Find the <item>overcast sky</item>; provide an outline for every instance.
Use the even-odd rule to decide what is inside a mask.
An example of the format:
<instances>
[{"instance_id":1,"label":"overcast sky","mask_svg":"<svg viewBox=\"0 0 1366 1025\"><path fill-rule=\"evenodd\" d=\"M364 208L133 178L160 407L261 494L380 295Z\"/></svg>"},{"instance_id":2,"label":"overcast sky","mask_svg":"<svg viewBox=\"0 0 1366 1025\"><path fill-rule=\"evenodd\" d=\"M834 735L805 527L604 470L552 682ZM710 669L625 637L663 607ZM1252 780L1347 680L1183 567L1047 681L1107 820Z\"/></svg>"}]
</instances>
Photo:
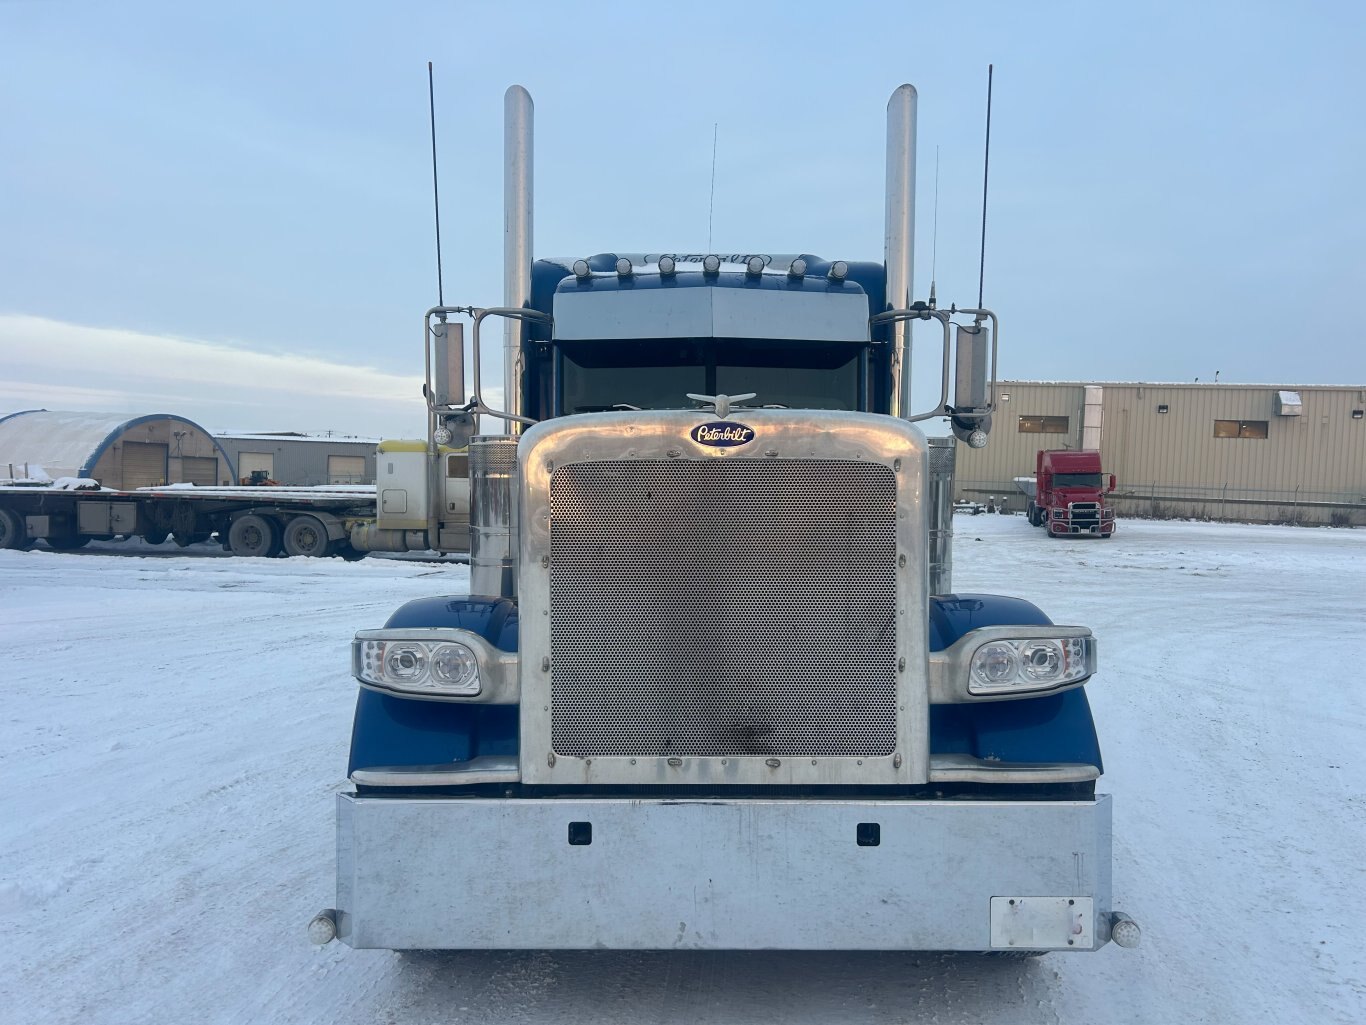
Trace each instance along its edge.
<instances>
[{"instance_id":1,"label":"overcast sky","mask_svg":"<svg viewBox=\"0 0 1366 1025\"><path fill-rule=\"evenodd\" d=\"M425 62L435 61L447 302L501 304L502 92L517 81L536 99L536 255L707 249L713 130L718 127L712 251L813 253L833 259L882 259L885 103L897 84L912 81L920 94L917 295L928 292L933 250L940 304L976 302L986 64L996 65L985 303L1002 314L1002 375L1035 379L1205 381L1366 385L1366 348L1355 307L1366 291L1366 205L1362 203L1366 20L1361 3L1259 4L833 3L169 4L0 0L0 414L32 407L180 413L209 427L411 436L421 432L421 313L436 300ZM939 152L938 242L933 248L936 146Z\"/></svg>"}]
</instances>

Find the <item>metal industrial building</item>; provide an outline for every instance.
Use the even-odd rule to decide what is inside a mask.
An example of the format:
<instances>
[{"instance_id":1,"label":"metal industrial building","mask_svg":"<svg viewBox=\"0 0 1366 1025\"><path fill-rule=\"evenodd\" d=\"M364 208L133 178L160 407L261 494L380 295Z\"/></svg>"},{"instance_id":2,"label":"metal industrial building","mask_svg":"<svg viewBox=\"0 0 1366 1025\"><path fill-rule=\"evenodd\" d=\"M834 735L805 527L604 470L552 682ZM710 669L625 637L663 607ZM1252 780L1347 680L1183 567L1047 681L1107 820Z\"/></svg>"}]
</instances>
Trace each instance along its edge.
<instances>
[{"instance_id":1,"label":"metal industrial building","mask_svg":"<svg viewBox=\"0 0 1366 1025\"><path fill-rule=\"evenodd\" d=\"M11 478L95 478L102 486L122 490L178 483L212 486L233 481L233 463L207 430L187 419L170 414L142 415L31 410L0 417L0 476Z\"/></svg>"},{"instance_id":2,"label":"metal industrial building","mask_svg":"<svg viewBox=\"0 0 1366 1025\"><path fill-rule=\"evenodd\" d=\"M1038 449L1100 449L1104 471L1118 477L1114 502L1118 515L1209 518L1252 521L1366 525L1366 387L1291 385L1096 383L1010 381L997 383L998 406L988 447L977 451L959 444L956 455L956 497L977 500L1006 496L1014 509L1024 501L1013 482L1015 477L1033 476Z\"/></svg>"},{"instance_id":3,"label":"metal industrial building","mask_svg":"<svg viewBox=\"0 0 1366 1025\"><path fill-rule=\"evenodd\" d=\"M312 436L290 431L265 434L219 434L216 439L231 455L241 481L249 482L254 472L282 485L299 486L372 484L375 480L375 440Z\"/></svg>"}]
</instances>

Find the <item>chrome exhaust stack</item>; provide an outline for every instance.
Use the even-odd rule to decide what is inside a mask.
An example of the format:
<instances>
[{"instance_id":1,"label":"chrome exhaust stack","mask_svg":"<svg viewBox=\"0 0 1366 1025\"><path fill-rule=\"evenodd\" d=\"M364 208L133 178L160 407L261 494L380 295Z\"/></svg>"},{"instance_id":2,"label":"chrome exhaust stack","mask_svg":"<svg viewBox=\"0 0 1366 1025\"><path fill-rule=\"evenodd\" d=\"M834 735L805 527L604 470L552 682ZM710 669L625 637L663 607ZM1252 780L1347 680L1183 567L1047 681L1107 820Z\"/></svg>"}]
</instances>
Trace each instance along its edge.
<instances>
[{"instance_id":1,"label":"chrome exhaust stack","mask_svg":"<svg viewBox=\"0 0 1366 1025\"><path fill-rule=\"evenodd\" d=\"M469 441L470 527L470 592L475 595L512 597L516 595L518 508L517 420L509 419L508 435L477 435ZM504 261L504 308L512 310L525 309L530 302L533 225L533 134L534 105L526 88L515 84L505 92ZM503 408L514 417L522 416L522 321L508 316L504 330ZM474 336L478 346L478 319Z\"/></svg>"},{"instance_id":2,"label":"chrome exhaust stack","mask_svg":"<svg viewBox=\"0 0 1366 1025\"><path fill-rule=\"evenodd\" d=\"M911 84L903 84L894 91L887 104L887 147L885 211L886 223L885 261L887 310L905 310L912 304L914 245L917 92ZM909 407L911 322L906 320L892 321L892 368L891 415L904 417Z\"/></svg>"},{"instance_id":3,"label":"chrome exhaust stack","mask_svg":"<svg viewBox=\"0 0 1366 1025\"><path fill-rule=\"evenodd\" d=\"M527 90L515 84L505 92L505 144L504 307L514 309L528 307L530 300L533 233L533 136L534 104ZM515 416L524 416L521 390L523 371L521 343L524 324L510 318L505 325L504 409ZM511 420L509 430L515 433L519 425Z\"/></svg>"}]
</instances>

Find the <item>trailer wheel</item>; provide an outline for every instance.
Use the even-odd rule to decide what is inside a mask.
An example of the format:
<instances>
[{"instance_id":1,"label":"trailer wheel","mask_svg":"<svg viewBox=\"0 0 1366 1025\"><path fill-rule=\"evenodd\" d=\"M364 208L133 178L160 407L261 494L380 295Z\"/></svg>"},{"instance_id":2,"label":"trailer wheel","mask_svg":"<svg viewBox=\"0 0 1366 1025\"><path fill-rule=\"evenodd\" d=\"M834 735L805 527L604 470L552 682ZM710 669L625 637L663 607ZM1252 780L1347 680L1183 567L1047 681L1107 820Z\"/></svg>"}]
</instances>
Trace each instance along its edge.
<instances>
[{"instance_id":1,"label":"trailer wheel","mask_svg":"<svg viewBox=\"0 0 1366 1025\"><path fill-rule=\"evenodd\" d=\"M279 529L273 521L265 517L254 514L247 514L234 520L229 531L229 546L234 555L244 557L270 557L278 553L279 541Z\"/></svg>"},{"instance_id":2,"label":"trailer wheel","mask_svg":"<svg viewBox=\"0 0 1366 1025\"><path fill-rule=\"evenodd\" d=\"M196 529L198 525L196 511L190 503L183 501L176 501L169 516L169 527L177 545L183 548L203 539L197 535Z\"/></svg>"},{"instance_id":3,"label":"trailer wheel","mask_svg":"<svg viewBox=\"0 0 1366 1025\"><path fill-rule=\"evenodd\" d=\"M29 544L24 523L18 515L9 509L0 508L0 550L25 548Z\"/></svg>"},{"instance_id":4,"label":"trailer wheel","mask_svg":"<svg viewBox=\"0 0 1366 1025\"><path fill-rule=\"evenodd\" d=\"M154 545L160 545L166 541L170 535L168 530L160 527L153 526L146 530L142 535L144 540L148 543Z\"/></svg>"},{"instance_id":5,"label":"trailer wheel","mask_svg":"<svg viewBox=\"0 0 1366 1025\"><path fill-rule=\"evenodd\" d=\"M309 515L299 515L290 519L286 525L283 534L283 546L285 554L291 557L321 557L329 554L329 539L325 527L316 517Z\"/></svg>"},{"instance_id":6,"label":"trailer wheel","mask_svg":"<svg viewBox=\"0 0 1366 1025\"><path fill-rule=\"evenodd\" d=\"M43 539L51 549L59 551L74 550L85 547L93 539L89 536L79 535L67 535L65 536L50 536Z\"/></svg>"}]
</instances>

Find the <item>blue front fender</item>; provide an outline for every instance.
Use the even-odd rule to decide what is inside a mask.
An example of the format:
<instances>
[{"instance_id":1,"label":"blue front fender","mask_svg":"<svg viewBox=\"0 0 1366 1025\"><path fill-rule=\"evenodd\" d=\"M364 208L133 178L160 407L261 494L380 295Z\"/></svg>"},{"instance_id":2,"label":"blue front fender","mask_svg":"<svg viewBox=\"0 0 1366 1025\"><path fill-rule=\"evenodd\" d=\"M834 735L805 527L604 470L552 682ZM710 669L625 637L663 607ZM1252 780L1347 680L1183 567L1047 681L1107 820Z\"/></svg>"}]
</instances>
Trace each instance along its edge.
<instances>
[{"instance_id":1,"label":"blue front fender","mask_svg":"<svg viewBox=\"0 0 1366 1025\"><path fill-rule=\"evenodd\" d=\"M518 706L474 704L402 699L362 688L359 692L353 730L348 774L359 768L402 765L429 765L463 761L481 755L509 755L518 752ZM517 651L519 618L516 603L506 598L457 596L419 599L404 604L388 619L385 628L424 627L449 627L473 631L503 651Z\"/></svg>"},{"instance_id":2,"label":"blue front fender","mask_svg":"<svg viewBox=\"0 0 1366 1025\"><path fill-rule=\"evenodd\" d=\"M1014 762L1056 762L1090 764L1103 769L1096 731L1084 688L1031 699L930 706L931 752L940 754L961 753L984 759ZM1033 604L1020 599L986 594L963 594L932 597L929 616L930 650L944 650L972 629L993 626L1026 625L1051 625L1051 620Z\"/></svg>"},{"instance_id":3,"label":"blue front fender","mask_svg":"<svg viewBox=\"0 0 1366 1025\"><path fill-rule=\"evenodd\" d=\"M399 765L427 765L463 761L482 755L509 755L518 752L518 707L410 700L359 690L348 770ZM985 759L1015 762L1069 762L1102 766L1098 740L1083 687L1059 694L1024 700L931 706L930 712L931 752L939 754L962 753ZM516 602L505 598L460 596L420 599L405 604L390 617L385 628L422 627L454 627L473 631L503 651L517 651L519 618ZM929 649L942 651L974 628L1003 625L1048 625L1052 622L1035 605L1019 599L992 595L965 594L933 597L929 612Z\"/></svg>"}]
</instances>

